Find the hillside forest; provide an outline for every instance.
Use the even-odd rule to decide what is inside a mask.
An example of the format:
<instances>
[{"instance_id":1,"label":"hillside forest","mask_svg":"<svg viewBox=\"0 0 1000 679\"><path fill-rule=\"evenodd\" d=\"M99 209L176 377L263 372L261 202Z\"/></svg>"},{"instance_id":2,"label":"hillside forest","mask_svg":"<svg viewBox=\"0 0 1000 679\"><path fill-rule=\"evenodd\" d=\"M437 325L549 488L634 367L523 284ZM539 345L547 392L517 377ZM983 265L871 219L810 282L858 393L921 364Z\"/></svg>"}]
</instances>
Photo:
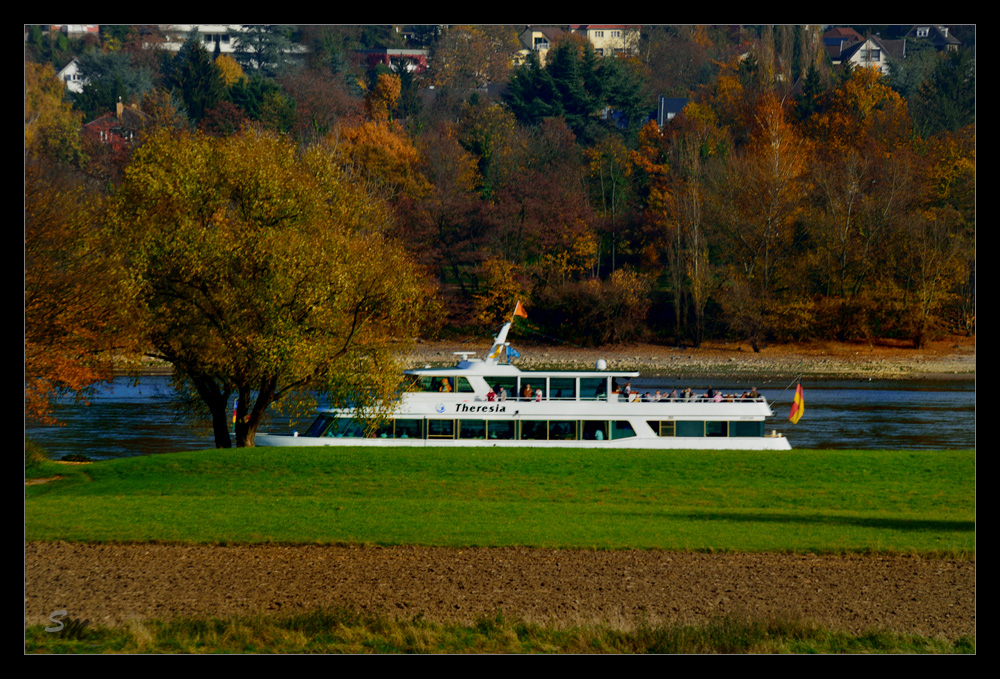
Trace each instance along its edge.
<instances>
[{"instance_id":1,"label":"hillside forest","mask_svg":"<svg viewBox=\"0 0 1000 679\"><path fill-rule=\"evenodd\" d=\"M430 52L424 69L408 70L355 58L362 50L408 46L390 26L250 26L232 54L214 53L192 39L178 51L162 50L156 26L109 26L81 41L25 27L25 255L26 373L39 378L38 394L85 384L101 376L100 354L149 350L150 343L179 366L199 351L251 351L176 342L178 331L198 325L169 302L197 287L231 285L235 301L207 296L198 304L239 309L241 327L270 326L271 310L248 299L287 300L302 318L316 306L294 307L305 293L328 284L302 274L321 271L358 300L323 320L356 340L364 327L347 321L374 318L370 332L489 336L521 300L530 316L518 331L586 346L641 341L696 346L708 339L733 338L754 347L802 339L903 339L918 347L937 335L975 331L975 28L956 27L963 48L947 53L910 45L907 60L884 75L872 68L832 66L815 26L644 26L635 50L617 57L599 57L587 41L567 31L541 60L536 52L520 53L516 26L419 27L409 39ZM86 82L81 93L69 95L54 71L75 56ZM659 128L654 115L659 95L687 101L680 114ZM298 345L291 339L268 350L285 362ZM193 387L206 400L197 376L214 369L190 365ZM111 114L111 132L87 132ZM260 225L292 225L277 238ZM360 243L377 243L378 257L367 257ZM257 374L243 386L257 393L263 381ZM203 337L226 323L205 321ZM263 257L284 267L262 272Z\"/></svg>"}]
</instances>

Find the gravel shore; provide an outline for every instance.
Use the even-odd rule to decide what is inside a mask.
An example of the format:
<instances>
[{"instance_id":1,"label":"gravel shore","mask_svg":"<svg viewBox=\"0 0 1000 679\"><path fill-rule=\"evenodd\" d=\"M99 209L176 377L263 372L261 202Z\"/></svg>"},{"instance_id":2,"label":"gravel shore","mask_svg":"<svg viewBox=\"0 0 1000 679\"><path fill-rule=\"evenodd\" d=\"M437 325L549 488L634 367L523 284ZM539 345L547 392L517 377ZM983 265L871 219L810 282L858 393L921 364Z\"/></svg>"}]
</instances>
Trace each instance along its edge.
<instances>
[{"instance_id":1,"label":"gravel shore","mask_svg":"<svg viewBox=\"0 0 1000 679\"><path fill-rule=\"evenodd\" d=\"M748 345L715 341L698 348L686 347L682 348L651 344L616 346L592 349L569 346L546 346L512 342L522 354L514 363L524 370L544 369L591 370L598 359L605 359L610 370L636 370L647 376L690 377L696 376L744 379L812 377L834 379L975 379L975 342L973 338L950 337L932 342L922 349L907 348L903 343L854 343L814 342L770 346L754 353ZM405 360L407 367L455 365L455 351L477 351L480 358L490 345L488 340L441 342L419 342Z\"/></svg>"}]
</instances>

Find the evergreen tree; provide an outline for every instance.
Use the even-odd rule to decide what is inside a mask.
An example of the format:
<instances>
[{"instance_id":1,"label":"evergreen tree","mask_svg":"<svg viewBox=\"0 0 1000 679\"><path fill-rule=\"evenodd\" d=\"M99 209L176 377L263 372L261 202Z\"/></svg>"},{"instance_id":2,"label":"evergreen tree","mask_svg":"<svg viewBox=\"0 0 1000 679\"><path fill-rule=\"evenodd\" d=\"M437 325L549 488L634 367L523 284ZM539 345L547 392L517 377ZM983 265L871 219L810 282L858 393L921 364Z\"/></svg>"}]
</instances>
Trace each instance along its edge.
<instances>
[{"instance_id":1,"label":"evergreen tree","mask_svg":"<svg viewBox=\"0 0 1000 679\"><path fill-rule=\"evenodd\" d=\"M914 107L914 117L918 126L926 135L945 130L954 132L968 125L975 123L975 60L968 51L960 50L940 58L935 68L921 86L917 95Z\"/></svg>"},{"instance_id":2,"label":"evergreen tree","mask_svg":"<svg viewBox=\"0 0 1000 679\"><path fill-rule=\"evenodd\" d=\"M180 94L190 119L196 123L202 119L207 111L213 107L224 95L224 82L220 72L213 62L206 49L198 41L188 40L178 53L173 62L167 80L168 85L176 89Z\"/></svg>"}]
</instances>

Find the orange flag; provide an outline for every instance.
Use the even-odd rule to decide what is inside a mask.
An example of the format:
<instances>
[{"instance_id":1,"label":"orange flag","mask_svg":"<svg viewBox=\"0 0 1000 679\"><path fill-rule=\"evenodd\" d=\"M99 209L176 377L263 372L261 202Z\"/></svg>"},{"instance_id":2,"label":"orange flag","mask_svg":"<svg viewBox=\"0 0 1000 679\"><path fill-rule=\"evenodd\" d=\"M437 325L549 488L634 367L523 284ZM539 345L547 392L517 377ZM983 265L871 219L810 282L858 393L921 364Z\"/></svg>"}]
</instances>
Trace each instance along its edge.
<instances>
[{"instance_id":1,"label":"orange flag","mask_svg":"<svg viewBox=\"0 0 1000 679\"><path fill-rule=\"evenodd\" d=\"M514 316L519 316L527 319L527 314L525 309L520 301L517 301Z\"/></svg>"},{"instance_id":2,"label":"orange flag","mask_svg":"<svg viewBox=\"0 0 1000 679\"><path fill-rule=\"evenodd\" d=\"M789 418L790 421L794 424L798 422L804 412L804 402L803 389L801 384L797 384L796 390Z\"/></svg>"}]
</instances>

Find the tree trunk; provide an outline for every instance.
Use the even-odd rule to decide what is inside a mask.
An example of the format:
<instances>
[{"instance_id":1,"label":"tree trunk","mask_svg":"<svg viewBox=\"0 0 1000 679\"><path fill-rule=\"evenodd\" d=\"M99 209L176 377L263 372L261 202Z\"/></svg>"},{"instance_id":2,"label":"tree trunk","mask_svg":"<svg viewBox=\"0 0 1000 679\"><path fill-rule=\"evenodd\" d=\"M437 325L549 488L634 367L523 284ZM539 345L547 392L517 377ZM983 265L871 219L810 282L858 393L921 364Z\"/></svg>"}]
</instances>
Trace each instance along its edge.
<instances>
[{"instance_id":1,"label":"tree trunk","mask_svg":"<svg viewBox=\"0 0 1000 679\"><path fill-rule=\"evenodd\" d=\"M212 427L216 448L230 448L232 444L229 433L227 412L230 390L219 386L209 377L188 375L194 385L196 390L208 408L212 422ZM174 369L178 368L176 363Z\"/></svg>"}]
</instances>

